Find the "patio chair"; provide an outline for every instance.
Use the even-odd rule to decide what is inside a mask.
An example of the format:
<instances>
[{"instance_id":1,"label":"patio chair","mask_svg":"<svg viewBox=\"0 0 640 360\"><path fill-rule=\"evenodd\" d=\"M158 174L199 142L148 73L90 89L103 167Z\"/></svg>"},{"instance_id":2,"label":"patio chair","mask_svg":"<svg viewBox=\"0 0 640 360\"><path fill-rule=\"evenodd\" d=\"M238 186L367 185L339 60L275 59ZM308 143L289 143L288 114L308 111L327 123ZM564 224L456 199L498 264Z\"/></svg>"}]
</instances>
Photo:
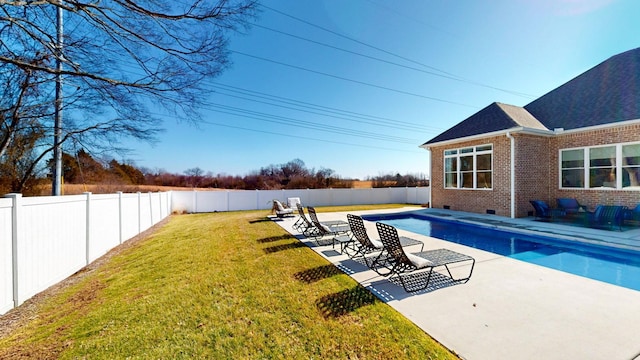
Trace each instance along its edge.
<instances>
[{"instance_id":1,"label":"patio chair","mask_svg":"<svg viewBox=\"0 0 640 360\"><path fill-rule=\"evenodd\" d=\"M304 208L301 203L296 203L296 207L298 212L299 217L295 222L292 227L296 230L306 235L304 230L312 230L308 228L313 228L315 227L311 221L307 217L304 212ZM342 225L347 225L347 223L341 220L334 221L326 221L321 223L329 226Z\"/></svg>"},{"instance_id":2,"label":"patio chair","mask_svg":"<svg viewBox=\"0 0 640 360\"><path fill-rule=\"evenodd\" d=\"M348 226L348 222L341 220L323 221L319 221L317 214L314 207L308 206L307 209L309 216L311 220L314 224L317 222L323 225L331 227L338 226Z\"/></svg>"},{"instance_id":3,"label":"patio chair","mask_svg":"<svg viewBox=\"0 0 640 360\"><path fill-rule=\"evenodd\" d=\"M302 206L300 203L296 203L296 208L298 212L298 216L299 216L292 226L293 228L294 229L300 232L304 232L303 231L307 226L312 225L306 217Z\"/></svg>"},{"instance_id":4,"label":"patio chair","mask_svg":"<svg viewBox=\"0 0 640 360\"><path fill-rule=\"evenodd\" d=\"M285 208L279 200L274 199L273 201L273 205L272 210L276 212L275 213L278 218L282 218L286 216L294 216L293 213L293 209L289 208Z\"/></svg>"},{"instance_id":5,"label":"patio chair","mask_svg":"<svg viewBox=\"0 0 640 360\"><path fill-rule=\"evenodd\" d=\"M287 198L287 206L292 209L296 209L298 204L301 204L301 201L299 197L289 197L291 198Z\"/></svg>"},{"instance_id":6,"label":"patio chair","mask_svg":"<svg viewBox=\"0 0 640 360\"><path fill-rule=\"evenodd\" d=\"M587 206L579 204L576 198L557 198L557 204L558 208L565 211L567 215L571 216L576 215L579 213L589 212Z\"/></svg>"},{"instance_id":7,"label":"patio chair","mask_svg":"<svg viewBox=\"0 0 640 360\"><path fill-rule=\"evenodd\" d=\"M587 224L592 227L604 227L608 226L611 230L616 225L621 232L624 221L625 206L603 205L598 205L593 213L588 213L587 220Z\"/></svg>"},{"instance_id":8,"label":"patio chair","mask_svg":"<svg viewBox=\"0 0 640 360\"><path fill-rule=\"evenodd\" d=\"M310 218L315 230L314 235L309 237L314 239L318 245L322 245L320 242L321 239L331 236L332 247L335 247L335 243L338 242L342 244L341 241L344 238L338 239L341 235L348 234L351 230L347 223L343 225L337 224L332 226L322 223L319 221L314 207L308 206L307 209Z\"/></svg>"},{"instance_id":9,"label":"patio chair","mask_svg":"<svg viewBox=\"0 0 640 360\"><path fill-rule=\"evenodd\" d=\"M362 259L368 267L380 275L386 276L390 274L390 267L389 256L385 250L383 243L377 239L371 239L368 235L363 219L359 216L351 214L347 214L348 223L351 229L352 237L356 240L351 247L347 247L346 251L350 258L355 260ZM417 245L421 246L420 251L424 251L424 244L420 241L407 237L401 236L400 241L402 247ZM376 255L367 257L370 253L377 253ZM347 250L354 251L351 253Z\"/></svg>"},{"instance_id":10,"label":"patio chair","mask_svg":"<svg viewBox=\"0 0 640 360\"><path fill-rule=\"evenodd\" d=\"M625 212L624 220L627 221L632 221L636 223L638 225L640 225L640 202L635 208L631 209L626 209Z\"/></svg>"},{"instance_id":11,"label":"patio chair","mask_svg":"<svg viewBox=\"0 0 640 360\"><path fill-rule=\"evenodd\" d=\"M549 205L545 201L539 200L531 200L530 203L534 207L535 213L535 219L546 221L552 221L560 217L566 216L565 210L559 209L551 209Z\"/></svg>"},{"instance_id":12,"label":"patio chair","mask_svg":"<svg viewBox=\"0 0 640 360\"><path fill-rule=\"evenodd\" d=\"M301 204L297 204L299 216L297 220L293 225L294 229L295 229L307 237L314 237L318 235L318 230L315 226L307 217L304 213L304 210Z\"/></svg>"},{"instance_id":13,"label":"patio chair","mask_svg":"<svg viewBox=\"0 0 640 360\"><path fill-rule=\"evenodd\" d=\"M434 269L443 266L447 271L448 275L452 282L457 283L466 283L471 277L475 264L475 259L470 256L459 253L446 249L440 249L418 252L420 253L406 253L401 245L397 231L395 227L383 223L377 222L376 225L381 240L393 263L391 270L391 278L397 277L407 293L427 289L434 274ZM450 270L449 265L461 262L470 262L471 266L468 276L461 278L454 278Z\"/></svg>"}]
</instances>

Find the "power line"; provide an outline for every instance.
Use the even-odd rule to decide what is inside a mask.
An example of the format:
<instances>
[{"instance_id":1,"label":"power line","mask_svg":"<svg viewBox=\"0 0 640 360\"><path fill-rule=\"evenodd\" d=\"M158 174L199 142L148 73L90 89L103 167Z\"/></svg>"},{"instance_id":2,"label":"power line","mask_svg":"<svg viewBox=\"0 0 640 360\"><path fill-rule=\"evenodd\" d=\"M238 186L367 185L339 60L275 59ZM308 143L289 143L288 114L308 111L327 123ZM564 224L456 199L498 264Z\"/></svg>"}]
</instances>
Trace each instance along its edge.
<instances>
[{"instance_id":1,"label":"power line","mask_svg":"<svg viewBox=\"0 0 640 360\"><path fill-rule=\"evenodd\" d=\"M455 76L455 75L445 71L411 59L405 57L366 43L361 41L339 33L321 26L312 23L308 21L283 12L265 5L261 4L259 5L263 7L277 13L308 25L322 30L357 43L364 46L371 48L384 53L418 65L437 71L450 76Z\"/></svg>"},{"instance_id":2,"label":"power line","mask_svg":"<svg viewBox=\"0 0 640 360\"><path fill-rule=\"evenodd\" d=\"M425 152L419 151L413 151L398 149L383 147L367 145L358 144L333 140L320 139L312 137L295 135L295 138L301 140L307 140L319 142L358 147L380 150L384 150L407 153L422 154ZM291 138L291 134L256 129L222 123L215 122L207 120L201 120L203 124L240 130L259 133L274 135ZM169 115L165 114L155 113L151 112L152 115L169 118ZM225 113L224 111L211 110L216 112ZM236 114L231 114L237 116Z\"/></svg>"},{"instance_id":3,"label":"power line","mask_svg":"<svg viewBox=\"0 0 640 360\"><path fill-rule=\"evenodd\" d=\"M233 97L245 100L303 112L328 117L341 119L362 124L366 124L380 126L393 126L404 130L415 131L415 130L428 132L431 131L440 131L443 129L434 127L422 126L417 124L357 113L312 104L253 91L216 83L212 83L208 85L224 91L228 91L262 99L279 102L295 106L291 107L271 102L257 100L241 96L233 95L222 92L216 91L216 93L226 96ZM302 109L310 109L315 111L305 110ZM232 89L225 88L226 86ZM316 112L320 111L325 113Z\"/></svg>"},{"instance_id":4,"label":"power line","mask_svg":"<svg viewBox=\"0 0 640 360\"><path fill-rule=\"evenodd\" d=\"M403 94L421 98L465 107L469 107L475 109L479 109L479 107L468 104L460 103L443 99L427 96L406 91L360 81L339 76L306 68L281 62L274 60L234 50L229 50L230 52L257 59L262 61L274 63L283 66L289 67L308 72L317 74L363 85Z\"/></svg>"},{"instance_id":5,"label":"power line","mask_svg":"<svg viewBox=\"0 0 640 360\"><path fill-rule=\"evenodd\" d=\"M430 75L436 76L455 81L499 91L529 99L535 98L535 96L530 94L500 88L474 81L455 76L428 71L414 67L405 65L368 55L345 49L339 47L314 40L293 34L271 28L254 23L252 26L260 28L287 36L315 44L351 54L369 59L388 64L419 72Z\"/></svg>"},{"instance_id":6,"label":"power line","mask_svg":"<svg viewBox=\"0 0 640 360\"><path fill-rule=\"evenodd\" d=\"M363 131L360 129L349 129L330 125L318 124L302 120L259 112L239 108L215 103L208 103L209 110L236 116L254 119L259 121L275 123L287 125L294 125L298 127L315 130L363 138L409 144L414 144L419 142L419 140L387 135Z\"/></svg>"}]
</instances>

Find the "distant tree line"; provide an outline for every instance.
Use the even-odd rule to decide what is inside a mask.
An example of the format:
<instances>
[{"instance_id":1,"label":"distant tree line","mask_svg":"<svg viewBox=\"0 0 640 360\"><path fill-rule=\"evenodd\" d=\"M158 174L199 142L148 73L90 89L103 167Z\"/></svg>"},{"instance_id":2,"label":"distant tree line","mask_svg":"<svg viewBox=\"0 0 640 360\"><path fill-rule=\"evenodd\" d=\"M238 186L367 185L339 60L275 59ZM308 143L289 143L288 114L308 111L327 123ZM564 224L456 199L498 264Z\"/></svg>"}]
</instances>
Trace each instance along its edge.
<instances>
[{"instance_id":1,"label":"distant tree line","mask_svg":"<svg viewBox=\"0 0 640 360\"><path fill-rule=\"evenodd\" d=\"M376 188L389 187L424 187L429 186L429 180L423 175L408 174L404 175L398 173L394 175L380 175L369 179L372 181L372 187Z\"/></svg>"},{"instance_id":2,"label":"distant tree line","mask_svg":"<svg viewBox=\"0 0 640 360\"><path fill-rule=\"evenodd\" d=\"M210 188L244 190L257 190L339 188L352 188L357 180L340 178L332 169L321 167L320 169L308 168L302 160L295 159L283 164L272 164L243 176L229 175L223 173L215 174L205 171L198 167L187 169L182 174L171 173L161 169L149 169L113 159L101 159L93 157L86 151L81 149L74 154L64 153L62 158L64 179L64 184L111 185L109 189L121 185L143 185L192 188ZM428 180L416 175L381 175L367 179L375 187L428 186ZM38 195L42 193L41 188L51 183L52 169L52 159L47 164L48 174L35 178L24 187L22 193L26 195ZM16 178L3 170L0 174L0 193L8 193L13 191L11 181Z\"/></svg>"},{"instance_id":3,"label":"distant tree line","mask_svg":"<svg viewBox=\"0 0 640 360\"><path fill-rule=\"evenodd\" d=\"M206 188L261 190L313 188L351 188L353 181L340 178L332 169L322 168L318 170L307 168L302 160L295 159L286 163L276 165L272 164L243 176L237 176L222 174L215 175L210 172L206 172L198 167L185 170L183 175L168 173L162 170L143 170L147 185L183 187Z\"/></svg>"}]
</instances>

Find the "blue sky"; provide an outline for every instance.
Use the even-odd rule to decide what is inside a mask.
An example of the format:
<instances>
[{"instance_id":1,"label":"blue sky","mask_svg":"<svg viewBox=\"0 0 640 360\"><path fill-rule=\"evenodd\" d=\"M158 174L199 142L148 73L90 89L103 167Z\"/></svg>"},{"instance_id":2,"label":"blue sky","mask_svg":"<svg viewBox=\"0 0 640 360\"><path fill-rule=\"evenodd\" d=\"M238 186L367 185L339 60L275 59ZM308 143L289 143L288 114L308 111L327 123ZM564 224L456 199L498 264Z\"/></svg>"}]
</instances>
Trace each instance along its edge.
<instances>
[{"instance_id":1,"label":"blue sky","mask_svg":"<svg viewBox=\"0 0 640 360\"><path fill-rule=\"evenodd\" d=\"M244 175L271 164L282 164L299 157L311 169L329 168L342 178L361 178L396 173L429 175L428 153L420 145L493 102L523 106L614 55L640 46L639 0L478 0L474 1L296 0L265 0L254 26L244 34L231 37L230 45L232 66L221 76L208 82L208 106L202 110L204 120L196 126L165 118L165 130L156 145L135 144L129 159L138 166L178 173L196 167L215 174Z\"/></svg>"}]
</instances>

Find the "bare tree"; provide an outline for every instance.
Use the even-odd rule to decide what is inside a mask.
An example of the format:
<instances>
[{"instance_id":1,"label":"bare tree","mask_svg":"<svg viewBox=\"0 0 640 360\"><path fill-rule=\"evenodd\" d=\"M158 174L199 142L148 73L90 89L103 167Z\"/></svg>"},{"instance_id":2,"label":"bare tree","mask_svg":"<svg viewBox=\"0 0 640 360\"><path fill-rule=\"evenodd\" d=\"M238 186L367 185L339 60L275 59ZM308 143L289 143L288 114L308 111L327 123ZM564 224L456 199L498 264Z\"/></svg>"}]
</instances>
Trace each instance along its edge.
<instances>
[{"instance_id":1,"label":"bare tree","mask_svg":"<svg viewBox=\"0 0 640 360\"><path fill-rule=\"evenodd\" d=\"M152 142L163 124L158 114L148 110L160 107L178 119L198 120L198 111L205 100L203 81L219 75L229 64L227 46L229 34L247 28L248 20L256 14L257 0L174 0L170 1L142 0L133 2L128 0L83 1L69 0L0 0L0 85L5 87L0 104L0 163L7 162L8 148L17 146L16 139L34 134L31 156L31 174L52 149L55 77L62 74L64 81L64 123L61 139L68 152L81 148L92 152L125 150L120 145L123 136ZM62 7L65 15L64 49L56 45L56 11ZM63 61L61 70L56 65L57 61Z\"/></svg>"}]
</instances>

